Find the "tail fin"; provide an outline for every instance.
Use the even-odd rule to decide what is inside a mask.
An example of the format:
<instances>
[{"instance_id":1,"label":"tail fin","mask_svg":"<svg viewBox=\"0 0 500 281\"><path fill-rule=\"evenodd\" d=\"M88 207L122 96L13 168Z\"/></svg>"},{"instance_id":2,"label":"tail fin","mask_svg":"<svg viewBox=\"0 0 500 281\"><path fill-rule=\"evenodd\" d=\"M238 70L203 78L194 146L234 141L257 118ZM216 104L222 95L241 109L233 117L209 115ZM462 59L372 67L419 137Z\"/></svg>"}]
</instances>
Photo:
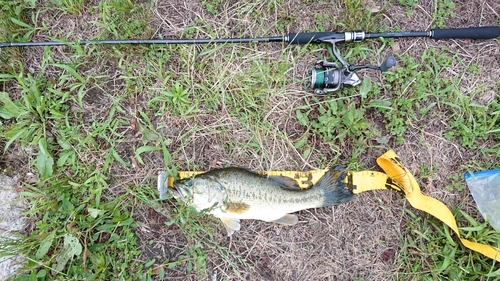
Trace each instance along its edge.
<instances>
[{"instance_id":1,"label":"tail fin","mask_svg":"<svg viewBox=\"0 0 500 281\"><path fill-rule=\"evenodd\" d=\"M352 199L353 195L352 191L348 189L343 181L345 179L346 175L345 169L340 167L336 167L330 169L313 187L321 189L324 195L323 207L329 206L336 205L350 201Z\"/></svg>"}]
</instances>

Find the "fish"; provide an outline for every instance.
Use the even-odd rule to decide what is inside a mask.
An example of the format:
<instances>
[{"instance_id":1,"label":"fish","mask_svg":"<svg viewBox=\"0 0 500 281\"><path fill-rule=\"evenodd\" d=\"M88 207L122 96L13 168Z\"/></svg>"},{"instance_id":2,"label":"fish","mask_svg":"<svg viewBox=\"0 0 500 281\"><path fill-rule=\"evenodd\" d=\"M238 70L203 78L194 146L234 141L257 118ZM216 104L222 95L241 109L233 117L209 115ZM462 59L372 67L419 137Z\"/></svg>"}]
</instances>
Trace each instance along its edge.
<instances>
[{"instance_id":1,"label":"fish","mask_svg":"<svg viewBox=\"0 0 500 281\"><path fill-rule=\"evenodd\" d=\"M266 176L245 168L235 167L227 167L213 170L174 182L173 187L169 189L175 199L180 200L193 207L199 212L206 212L220 219L225 227L229 236L241 229L240 220L247 219L254 219L286 225L295 225L298 221L298 217L292 213L302 210L336 205L350 201L353 196L352 191L346 187L344 180L346 175L345 170L338 168L331 168L322 176L318 182L308 189L301 189L293 178L282 176Z\"/></svg>"}]
</instances>

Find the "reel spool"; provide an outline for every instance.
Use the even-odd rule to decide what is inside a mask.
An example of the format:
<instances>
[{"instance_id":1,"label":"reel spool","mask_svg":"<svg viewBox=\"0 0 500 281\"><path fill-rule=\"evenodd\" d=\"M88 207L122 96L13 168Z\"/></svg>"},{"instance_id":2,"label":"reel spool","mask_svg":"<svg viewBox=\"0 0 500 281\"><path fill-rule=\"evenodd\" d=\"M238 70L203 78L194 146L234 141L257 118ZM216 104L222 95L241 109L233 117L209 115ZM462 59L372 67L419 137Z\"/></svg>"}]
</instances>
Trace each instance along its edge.
<instances>
[{"instance_id":1,"label":"reel spool","mask_svg":"<svg viewBox=\"0 0 500 281\"><path fill-rule=\"evenodd\" d=\"M358 75L354 71L350 71L346 66L341 68L338 64L322 60L318 60L315 66L311 72L310 83L310 87L314 90L315 94L324 94L335 91L341 89L344 85L357 86L362 82Z\"/></svg>"}]
</instances>

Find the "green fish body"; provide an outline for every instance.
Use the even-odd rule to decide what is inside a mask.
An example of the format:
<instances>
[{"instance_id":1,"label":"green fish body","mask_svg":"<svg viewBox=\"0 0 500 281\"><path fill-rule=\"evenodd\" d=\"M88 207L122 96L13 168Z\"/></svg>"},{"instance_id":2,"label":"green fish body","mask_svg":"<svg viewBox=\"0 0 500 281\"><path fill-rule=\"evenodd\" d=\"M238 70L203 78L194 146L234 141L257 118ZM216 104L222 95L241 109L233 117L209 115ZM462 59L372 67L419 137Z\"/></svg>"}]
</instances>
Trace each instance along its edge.
<instances>
[{"instance_id":1,"label":"green fish body","mask_svg":"<svg viewBox=\"0 0 500 281\"><path fill-rule=\"evenodd\" d=\"M337 205L349 201L354 194L344 186L343 180L346 174L343 170L331 169L314 185L310 189L302 190L293 179L286 177L268 177L243 168L232 168L217 169L186 179L174 182L174 197L179 198L199 211L206 210L211 214L221 219L230 235L240 229L240 219L255 219L289 225L297 223L298 219L296 215L289 214L300 210Z\"/></svg>"}]
</instances>

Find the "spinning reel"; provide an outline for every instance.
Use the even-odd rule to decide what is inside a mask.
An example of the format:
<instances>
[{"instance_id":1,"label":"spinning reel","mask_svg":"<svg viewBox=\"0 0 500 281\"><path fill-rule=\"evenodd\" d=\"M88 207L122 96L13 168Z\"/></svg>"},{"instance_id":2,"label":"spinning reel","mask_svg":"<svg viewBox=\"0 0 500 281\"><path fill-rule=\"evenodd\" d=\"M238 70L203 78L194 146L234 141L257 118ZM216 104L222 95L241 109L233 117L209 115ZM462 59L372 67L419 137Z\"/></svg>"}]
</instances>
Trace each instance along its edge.
<instances>
[{"instance_id":1,"label":"spinning reel","mask_svg":"<svg viewBox=\"0 0 500 281\"><path fill-rule=\"evenodd\" d=\"M356 73L355 70L366 68L378 70L385 72L396 64L396 60L393 56L389 56L380 66L368 65L350 65L340 54L337 49L335 43L343 41L348 41L343 39L328 39L318 38L319 41L332 44L333 53L342 66L335 63L324 60L318 60L311 72L310 83L310 87L314 89L314 94L324 94L341 89L346 85L355 86L359 85L362 81ZM349 32L352 37L351 41L358 42L364 39L364 32ZM357 35L360 39L355 39Z\"/></svg>"}]
</instances>

